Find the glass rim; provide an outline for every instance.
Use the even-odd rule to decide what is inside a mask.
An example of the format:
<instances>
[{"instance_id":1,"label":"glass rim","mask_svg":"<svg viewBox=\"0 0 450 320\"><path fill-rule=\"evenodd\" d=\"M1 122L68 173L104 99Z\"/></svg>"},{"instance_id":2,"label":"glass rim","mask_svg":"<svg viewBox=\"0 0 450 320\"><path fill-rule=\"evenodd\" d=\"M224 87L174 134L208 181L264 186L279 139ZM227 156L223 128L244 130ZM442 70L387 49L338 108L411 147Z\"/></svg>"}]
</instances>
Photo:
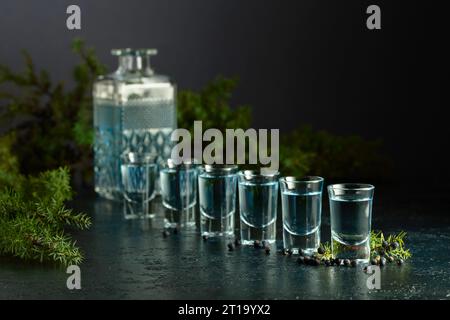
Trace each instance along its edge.
<instances>
[{"instance_id":1,"label":"glass rim","mask_svg":"<svg viewBox=\"0 0 450 320\"><path fill-rule=\"evenodd\" d=\"M124 163L131 164L155 164L156 162L157 156L153 153L147 153L133 152L129 152L127 153L123 153L121 156L122 161L124 161Z\"/></svg>"},{"instance_id":2,"label":"glass rim","mask_svg":"<svg viewBox=\"0 0 450 320\"><path fill-rule=\"evenodd\" d=\"M303 183L301 184L308 183L310 184L315 183L320 183L324 181L324 178L319 176L305 176L301 177L297 176L284 176L286 177L281 177L280 180L281 182L292 183Z\"/></svg>"},{"instance_id":3,"label":"glass rim","mask_svg":"<svg viewBox=\"0 0 450 320\"><path fill-rule=\"evenodd\" d=\"M238 172L238 175L242 177L249 178L273 178L279 176L279 171L265 172L260 171L262 170L243 170Z\"/></svg>"},{"instance_id":4,"label":"glass rim","mask_svg":"<svg viewBox=\"0 0 450 320\"><path fill-rule=\"evenodd\" d=\"M111 55L116 56L143 56L156 55L157 53L157 49L145 48L139 48L135 49L131 48L116 48L111 50Z\"/></svg>"},{"instance_id":5,"label":"glass rim","mask_svg":"<svg viewBox=\"0 0 450 320\"><path fill-rule=\"evenodd\" d=\"M201 170L207 173L233 173L237 171L238 170L238 166L237 165L217 164L208 164L200 166L200 170Z\"/></svg>"},{"instance_id":6,"label":"glass rim","mask_svg":"<svg viewBox=\"0 0 450 320\"><path fill-rule=\"evenodd\" d=\"M328 186L329 191L330 190L337 190L356 191L370 191L375 189L374 185L363 183L340 183L338 184L333 184Z\"/></svg>"}]
</instances>

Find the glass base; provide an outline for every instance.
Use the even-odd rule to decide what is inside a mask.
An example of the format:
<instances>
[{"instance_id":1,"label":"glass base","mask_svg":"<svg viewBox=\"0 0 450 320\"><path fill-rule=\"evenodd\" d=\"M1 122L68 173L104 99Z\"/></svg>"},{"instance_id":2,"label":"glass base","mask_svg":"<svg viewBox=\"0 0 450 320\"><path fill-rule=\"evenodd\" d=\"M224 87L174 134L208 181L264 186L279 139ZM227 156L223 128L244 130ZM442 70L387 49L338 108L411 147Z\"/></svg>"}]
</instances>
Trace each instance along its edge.
<instances>
[{"instance_id":1,"label":"glass base","mask_svg":"<svg viewBox=\"0 0 450 320\"><path fill-rule=\"evenodd\" d=\"M138 202L130 202L124 199L123 204L123 211L124 217L126 220L141 219L150 219L155 217L155 215L152 204L151 202L146 202L142 203Z\"/></svg>"},{"instance_id":2,"label":"glass base","mask_svg":"<svg viewBox=\"0 0 450 320\"><path fill-rule=\"evenodd\" d=\"M151 213L147 214L127 214L124 216L126 220L130 220L147 219L152 219L156 216L155 215L154 213Z\"/></svg>"},{"instance_id":3,"label":"glass base","mask_svg":"<svg viewBox=\"0 0 450 320\"><path fill-rule=\"evenodd\" d=\"M225 237L234 238L234 211L221 219L210 219L207 215L201 214L200 219L201 235L211 237Z\"/></svg>"},{"instance_id":4,"label":"glass base","mask_svg":"<svg viewBox=\"0 0 450 320\"><path fill-rule=\"evenodd\" d=\"M164 228L169 229L173 228L177 228L179 223L180 223L180 216L178 211L172 210L165 208L164 209Z\"/></svg>"},{"instance_id":5,"label":"glass base","mask_svg":"<svg viewBox=\"0 0 450 320\"><path fill-rule=\"evenodd\" d=\"M368 239L362 243L351 245L341 242L332 237L332 243L331 241L332 251L333 257L341 259L346 259L355 260L359 263L367 263L370 258L370 240L369 236Z\"/></svg>"},{"instance_id":6,"label":"glass base","mask_svg":"<svg viewBox=\"0 0 450 320\"><path fill-rule=\"evenodd\" d=\"M320 245L320 227L318 227L316 231L306 235L300 235L294 234L283 228L283 242L284 248L292 250L293 254L298 254L301 248L306 255L312 255L317 252Z\"/></svg>"},{"instance_id":7,"label":"glass base","mask_svg":"<svg viewBox=\"0 0 450 320\"><path fill-rule=\"evenodd\" d=\"M194 205L193 207L183 210L181 219L182 223L182 227L189 229L195 228L196 226L196 206Z\"/></svg>"},{"instance_id":8,"label":"glass base","mask_svg":"<svg viewBox=\"0 0 450 320\"><path fill-rule=\"evenodd\" d=\"M245 245L253 245L254 241L257 240L261 242L264 241L270 243L276 242L276 223L275 221L268 225L264 227L258 228L253 227L246 224L241 220L241 243Z\"/></svg>"},{"instance_id":9,"label":"glass base","mask_svg":"<svg viewBox=\"0 0 450 320\"><path fill-rule=\"evenodd\" d=\"M370 261L369 259L353 259L356 261L357 265L368 265Z\"/></svg>"},{"instance_id":10,"label":"glass base","mask_svg":"<svg viewBox=\"0 0 450 320\"><path fill-rule=\"evenodd\" d=\"M169 209L166 207L164 207L164 228L170 229L171 228L176 228L195 229L196 225L196 207L195 206L181 211Z\"/></svg>"},{"instance_id":11,"label":"glass base","mask_svg":"<svg viewBox=\"0 0 450 320\"><path fill-rule=\"evenodd\" d=\"M116 201L118 202L123 200L123 195L121 192L117 191L109 191L105 189L101 188L95 188L95 192L101 197L108 200Z\"/></svg>"},{"instance_id":12,"label":"glass base","mask_svg":"<svg viewBox=\"0 0 450 320\"><path fill-rule=\"evenodd\" d=\"M209 238L234 238L234 232L210 232L204 231L200 233L202 236L206 236Z\"/></svg>"},{"instance_id":13,"label":"glass base","mask_svg":"<svg viewBox=\"0 0 450 320\"><path fill-rule=\"evenodd\" d=\"M254 240L241 240L241 244L244 245L249 245L253 246L254 244ZM276 243L276 240L261 240L257 240L261 242L259 243L262 243L262 241L265 241L266 244L270 244L271 245Z\"/></svg>"}]
</instances>

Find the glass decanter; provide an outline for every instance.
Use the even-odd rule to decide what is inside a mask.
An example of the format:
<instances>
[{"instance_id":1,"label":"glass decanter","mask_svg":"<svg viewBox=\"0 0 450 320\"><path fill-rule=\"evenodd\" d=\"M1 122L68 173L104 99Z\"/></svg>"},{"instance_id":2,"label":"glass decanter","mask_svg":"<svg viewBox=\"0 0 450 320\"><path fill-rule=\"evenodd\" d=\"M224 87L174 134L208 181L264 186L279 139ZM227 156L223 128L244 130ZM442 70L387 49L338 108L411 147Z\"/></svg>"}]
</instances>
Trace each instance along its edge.
<instances>
[{"instance_id":1,"label":"glass decanter","mask_svg":"<svg viewBox=\"0 0 450 320\"><path fill-rule=\"evenodd\" d=\"M153 49L114 49L111 53L119 58L119 68L111 74L99 77L93 87L94 111L94 128L95 132L94 153L95 190L100 196L114 200L122 200L122 186L120 170L121 160L121 155L128 152L149 153L156 155L158 163L164 163L170 156L172 144L170 140L171 133L177 127L176 118L175 87L166 76L156 75L150 66L149 57L158 53ZM155 188L159 191L159 180Z\"/></svg>"}]
</instances>

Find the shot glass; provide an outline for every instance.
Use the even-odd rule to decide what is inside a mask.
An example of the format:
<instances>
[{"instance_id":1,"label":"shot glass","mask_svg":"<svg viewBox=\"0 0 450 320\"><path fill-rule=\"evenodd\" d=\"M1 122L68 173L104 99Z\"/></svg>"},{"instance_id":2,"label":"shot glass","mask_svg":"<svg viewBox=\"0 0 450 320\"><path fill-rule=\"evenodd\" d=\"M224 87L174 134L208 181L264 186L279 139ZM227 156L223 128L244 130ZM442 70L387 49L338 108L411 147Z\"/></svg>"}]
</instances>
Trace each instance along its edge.
<instances>
[{"instance_id":1,"label":"shot glass","mask_svg":"<svg viewBox=\"0 0 450 320\"><path fill-rule=\"evenodd\" d=\"M270 173L264 173L260 171L252 171L248 170L239 172L239 192L240 214L240 223L241 243L245 245L253 244L255 240L268 243L275 243L276 239L276 222L277 214L278 188L278 172Z\"/></svg>"},{"instance_id":2,"label":"shot glass","mask_svg":"<svg viewBox=\"0 0 450 320\"><path fill-rule=\"evenodd\" d=\"M167 210L164 221L165 228L186 227L195 227L195 208L197 201L197 166L194 161L184 161L180 164L176 164L172 159L168 159L166 164L160 168L160 180L162 203Z\"/></svg>"},{"instance_id":3,"label":"shot glass","mask_svg":"<svg viewBox=\"0 0 450 320\"><path fill-rule=\"evenodd\" d=\"M368 263L370 256L370 240L372 209L372 204L374 192L374 186L369 184L337 184L328 186L330 206L332 253L334 257L345 259L354 259L358 262Z\"/></svg>"},{"instance_id":4,"label":"shot glass","mask_svg":"<svg viewBox=\"0 0 450 320\"><path fill-rule=\"evenodd\" d=\"M154 217L154 214L150 212L150 203L155 196L155 186L157 167L154 154L145 153L136 153L132 152L122 155L121 171L123 188L123 208L125 219L135 219L150 218Z\"/></svg>"},{"instance_id":5,"label":"shot glass","mask_svg":"<svg viewBox=\"0 0 450 320\"><path fill-rule=\"evenodd\" d=\"M320 245L320 234L321 222L323 178L316 176L301 177L303 178L289 177L284 177L280 179L281 196L282 200L283 232L283 238L284 248L291 249L296 255L301 248L306 254L311 255L316 252Z\"/></svg>"},{"instance_id":6,"label":"shot glass","mask_svg":"<svg viewBox=\"0 0 450 320\"><path fill-rule=\"evenodd\" d=\"M201 234L210 237L221 236L230 237L234 237L234 220L236 200L237 166L233 165L206 165L200 168L198 177L199 189L200 220Z\"/></svg>"}]
</instances>

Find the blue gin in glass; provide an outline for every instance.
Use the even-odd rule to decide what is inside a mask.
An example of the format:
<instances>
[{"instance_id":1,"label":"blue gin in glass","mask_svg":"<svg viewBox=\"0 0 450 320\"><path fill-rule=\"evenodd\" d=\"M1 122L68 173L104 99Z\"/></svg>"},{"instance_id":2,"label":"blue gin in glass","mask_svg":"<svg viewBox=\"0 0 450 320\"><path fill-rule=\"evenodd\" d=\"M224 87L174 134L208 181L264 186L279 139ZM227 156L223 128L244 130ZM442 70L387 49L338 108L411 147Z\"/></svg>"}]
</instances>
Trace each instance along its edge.
<instances>
[{"instance_id":1,"label":"blue gin in glass","mask_svg":"<svg viewBox=\"0 0 450 320\"><path fill-rule=\"evenodd\" d=\"M162 202L164 206L167 210L165 218L165 227L167 228L180 226L191 227L195 226L195 206L197 202L197 167L193 161L184 161L178 165L171 159L169 159L166 165L161 168L160 173L160 179Z\"/></svg>"},{"instance_id":2,"label":"blue gin in glass","mask_svg":"<svg viewBox=\"0 0 450 320\"><path fill-rule=\"evenodd\" d=\"M234 237L234 219L236 198L237 166L229 165L205 165L199 171L198 182L199 192L200 218L201 234L211 237L217 236Z\"/></svg>"},{"instance_id":3,"label":"blue gin in glass","mask_svg":"<svg viewBox=\"0 0 450 320\"><path fill-rule=\"evenodd\" d=\"M332 241L332 252L335 257L345 259L354 259L360 262L368 263L370 256L370 240L372 209L372 205L374 190L374 186L367 184L348 184L337 184L328 186L329 199L330 203L331 235Z\"/></svg>"},{"instance_id":4,"label":"blue gin in glass","mask_svg":"<svg viewBox=\"0 0 450 320\"><path fill-rule=\"evenodd\" d=\"M152 154L127 153L122 156L121 173L123 188L124 215L126 219L146 218L150 218L154 216L150 211L150 202L155 196L155 185L157 168L156 157Z\"/></svg>"},{"instance_id":5,"label":"blue gin in glass","mask_svg":"<svg viewBox=\"0 0 450 320\"><path fill-rule=\"evenodd\" d=\"M278 189L278 173L263 173L259 171L250 171L248 170L239 172L239 192L240 214L240 226L241 240L242 244L253 244L255 240L264 241L267 243L274 243L276 240L276 223L277 211Z\"/></svg>"},{"instance_id":6,"label":"blue gin in glass","mask_svg":"<svg viewBox=\"0 0 450 320\"><path fill-rule=\"evenodd\" d=\"M320 244L320 233L322 205L322 198L323 178L315 176L309 176L300 178L292 177L284 177L280 179L281 196L282 200L283 226L283 239L284 247L291 250L296 254L301 248L306 254L310 255L317 251Z\"/></svg>"}]
</instances>

